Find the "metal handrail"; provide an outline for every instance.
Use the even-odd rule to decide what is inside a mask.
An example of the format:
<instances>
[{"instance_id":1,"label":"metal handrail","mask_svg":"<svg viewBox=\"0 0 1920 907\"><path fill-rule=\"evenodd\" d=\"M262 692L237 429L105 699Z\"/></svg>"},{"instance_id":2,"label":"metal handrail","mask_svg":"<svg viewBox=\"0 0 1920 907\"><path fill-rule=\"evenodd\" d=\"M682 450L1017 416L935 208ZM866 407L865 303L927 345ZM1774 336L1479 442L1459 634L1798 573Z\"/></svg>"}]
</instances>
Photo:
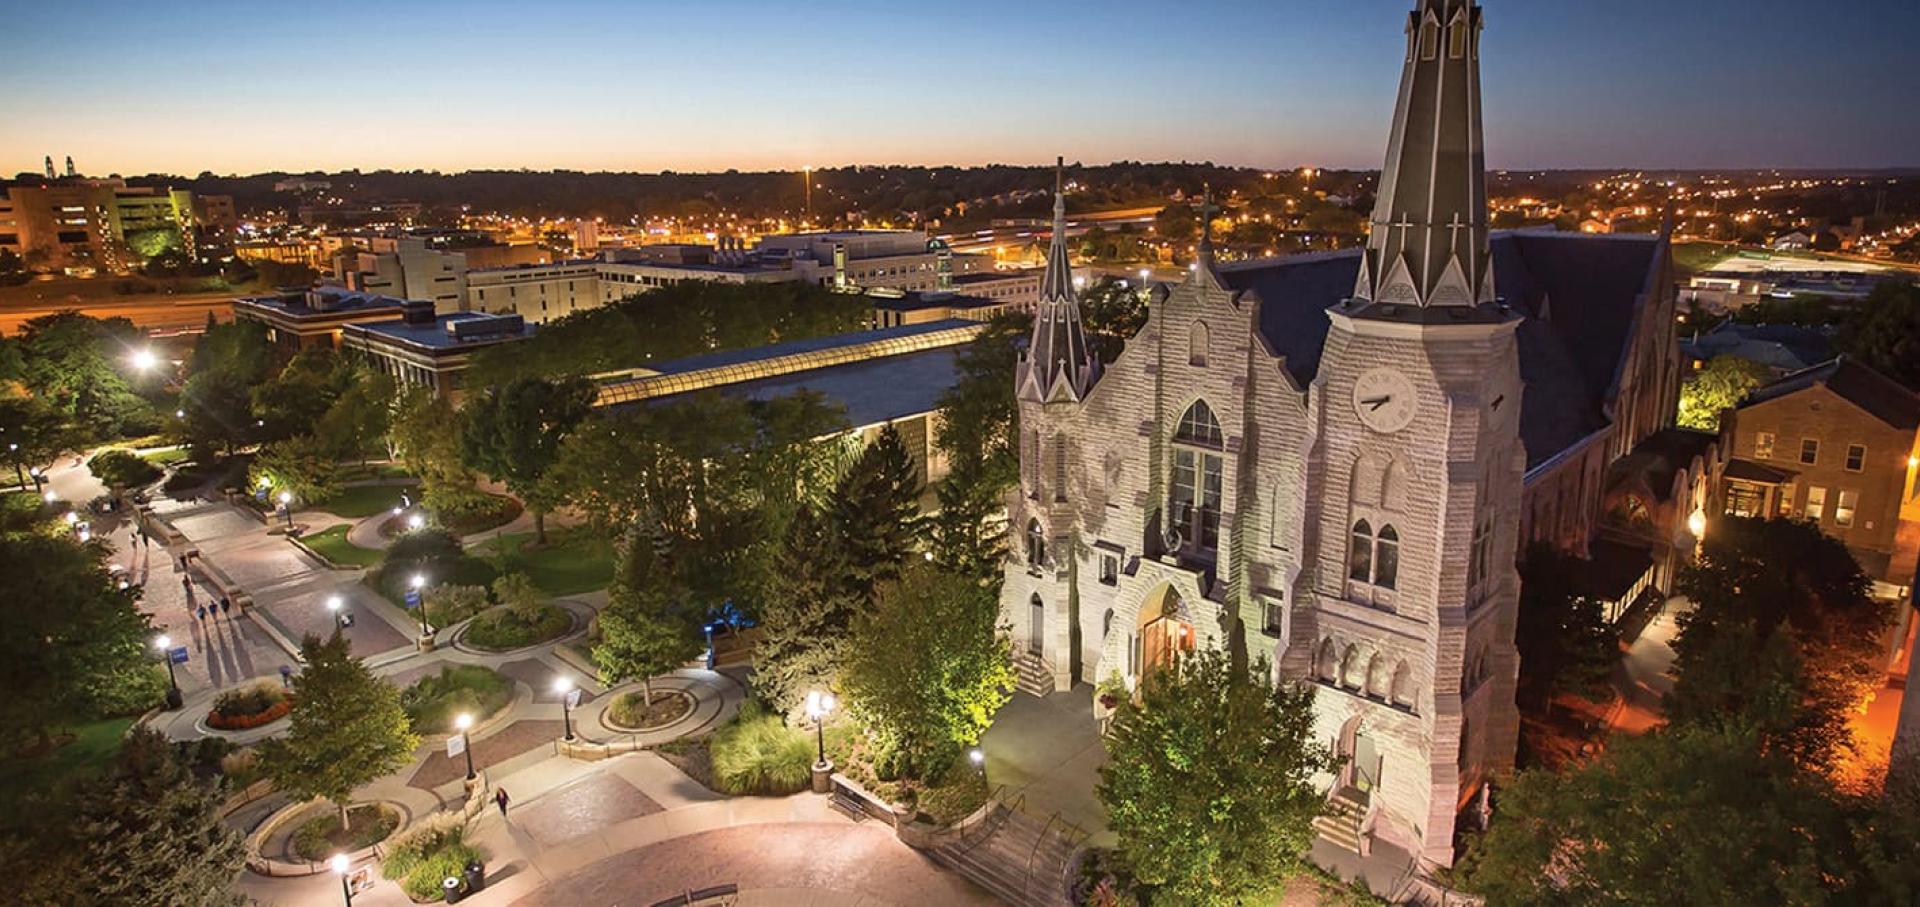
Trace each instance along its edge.
<instances>
[{"instance_id":1,"label":"metal handrail","mask_svg":"<svg viewBox=\"0 0 1920 907\"><path fill-rule=\"evenodd\" d=\"M1059 817L1058 811L1050 816L1038 835L1030 853L1028 862L1021 886L1022 895L1031 897L1031 886L1033 867L1040 846L1045 842L1047 833Z\"/></svg>"}]
</instances>

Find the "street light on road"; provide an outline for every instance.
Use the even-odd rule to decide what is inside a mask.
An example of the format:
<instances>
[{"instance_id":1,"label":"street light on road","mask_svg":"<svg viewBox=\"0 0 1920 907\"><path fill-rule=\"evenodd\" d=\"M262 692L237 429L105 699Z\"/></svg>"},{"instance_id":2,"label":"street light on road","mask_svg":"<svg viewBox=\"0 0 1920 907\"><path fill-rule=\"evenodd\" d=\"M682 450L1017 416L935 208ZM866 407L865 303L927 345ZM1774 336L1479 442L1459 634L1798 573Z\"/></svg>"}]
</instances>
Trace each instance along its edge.
<instances>
[{"instance_id":1,"label":"street light on road","mask_svg":"<svg viewBox=\"0 0 1920 907\"><path fill-rule=\"evenodd\" d=\"M468 713L460 713L455 720L455 726L462 738L462 748L466 762L466 780L471 781L475 780L476 776L473 760L469 731L473 723L473 716Z\"/></svg>"},{"instance_id":2,"label":"street light on road","mask_svg":"<svg viewBox=\"0 0 1920 907\"><path fill-rule=\"evenodd\" d=\"M575 739L570 721L571 695L574 689L574 684L570 678L562 676L556 678L553 684L553 690L560 696L563 712L564 741L571 742Z\"/></svg>"},{"instance_id":3,"label":"street light on road","mask_svg":"<svg viewBox=\"0 0 1920 907\"><path fill-rule=\"evenodd\" d=\"M347 907L351 907L353 898L351 889L348 879L348 871L350 867L350 859L344 854L335 854L329 861L331 869L338 875L341 881L343 896Z\"/></svg>"}]
</instances>

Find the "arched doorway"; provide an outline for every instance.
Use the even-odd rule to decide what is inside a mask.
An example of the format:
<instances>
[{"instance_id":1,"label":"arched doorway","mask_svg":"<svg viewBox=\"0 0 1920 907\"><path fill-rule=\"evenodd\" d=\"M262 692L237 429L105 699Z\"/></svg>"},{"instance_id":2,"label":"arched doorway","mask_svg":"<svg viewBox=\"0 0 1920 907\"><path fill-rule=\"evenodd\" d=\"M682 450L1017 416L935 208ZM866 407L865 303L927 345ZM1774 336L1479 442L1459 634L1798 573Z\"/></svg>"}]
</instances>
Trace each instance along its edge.
<instances>
[{"instance_id":1,"label":"arched doorway","mask_svg":"<svg viewBox=\"0 0 1920 907\"><path fill-rule=\"evenodd\" d=\"M1136 643L1139 647L1140 675L1143 679L1154 671L1173 663L1178 653L1191 652L1197 644L1197 634L1179 594L1167 586L1163 586L1143 601L1138 614L1136 629Z\"/></svg>"},{"instance_id":2,"label":"arched doorway","mask_svg":"<svg viewBox=\"0 0 1920 907\"><path fill-rule=\"evenodd\" d=\"M1383 759L1373 738L1363 726L1364 715L1355 715L1342 726L1336 745L1336 755L1341 764L1339 785L1369 797L1380 784Z\"/></svg>"},{"instance_id":3,"label":"arched doorway","mask_svg":"<svg viewBox=\"0 0 1920 907\"><path fill-rule=\"evenodd\" d=\"M1046 611L1044 602L1036 592L1031 596L1029 604L1030 616L1028 647L1028 652L1036 656L1044 654L1044 640L1046 625Z\"/></svg>"}]
</instances>

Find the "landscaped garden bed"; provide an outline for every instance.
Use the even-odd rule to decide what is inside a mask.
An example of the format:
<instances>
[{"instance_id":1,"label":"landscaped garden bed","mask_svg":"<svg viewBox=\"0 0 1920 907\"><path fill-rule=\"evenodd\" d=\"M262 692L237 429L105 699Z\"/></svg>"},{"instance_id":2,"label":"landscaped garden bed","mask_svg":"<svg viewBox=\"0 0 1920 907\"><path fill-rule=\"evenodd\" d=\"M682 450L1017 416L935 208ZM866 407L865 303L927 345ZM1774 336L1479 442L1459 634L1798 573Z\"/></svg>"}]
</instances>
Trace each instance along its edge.
<instances>
[{"instance_id":1,"label":"landscaped garden bed","mask_svg":"<svg viewBox=\"0 0 1920 907\"><path fill-rule=\"evenodd\" d=\"M497 607L479 614L468 625L462 641L475 648L493 652L513 650L543 643L565 635L573 629L573 617L563 608L552 605L540 605L531 609Z\"/></svg>"},{"instance_id":2,"label":"landscaped garden bed","mask_svg":"<svg viewBox=\"0 0 1920 907\"><path fill-rule=\"evenodd\" d=\"M610 705L606 713L607 723L616 729L627 731L643 731L667 726L683 719L693 710L693 699L684 692L669 690L656 691L649 702L643 689L621 693Z\"/></svg>"},{"instance_id":3,"label":"landscaped garden bed","mask_svg":"<svg viewBox=\"0 0 1920 907\"><path fill-rule=\"evenodd\" d=\"M302 860L313 862L324 861L336 853L354 851L369 847L385 839L398 826L401 817L396 811L382 804L361 804L348 809L349 825L343 830L337 810L331 808L301 823L291 837L291 851Z\"/></svg>"},{"instance_id":4,"label":"landscaped garden bed","mask_svg":"<svg viewBox=\"0 0 1920 907\"><path fill-rule=\"evenodd\" d=\"M488 494L484 503L470 510L444 517L441 522L448 530L457 536L464 536L497 528L511 522L519 516L523 509L520 502L510 497Z\"/></svg>"},{"instance_id":5,"label":"landscaped garden bed","mask_svg":"<svg viewBox=\"0 0 1920 907\"><path fill-rule=\"evenodd\" d=\"M683 738L658 748L662 756L700 784L725 795L784 795L798 792L809 786L815 753L811 737L799 729L787 727L778 715L771 714L755 701L745 702L734 719L708 736L695 739Z\"/></svg>"},{"instance_id":6,"label":"landscaped garden bed","mask_svg":"<svg viewBox=\"0 0 1920 907\"><path fill-rule=\"evenodd\" d=\"M365 581L396 605L403 605L405 593L415 576L421 576L431 586L449 585L489 586L497 573L491 564L466 554L457 539L443 530L428 529L407 534L397 540L386 550L378 567L368 572Z\"/></svg>"},{"instance_id":7,"label":"landscaped garden bed","mask_svg":"<svg viewBox=\"0 0 1920 907\"><path fill-rule=\"evenodd\" d=\"M382 877L398 881L403 891L416 903L438 902L443 898L442 881L449 877L462 877L465 866L471 861L484 862L485 853L465 841L466 819L461 812L442 812L429 817L395 838L381 867Z\"/></svg>"},{"instance_id":8,"label":"landscaped garden bed","mask_svg":"<svg viewBox=\"0 0 1920 907\"><path fill-rule=\"evenodd\" d=\"M207 719L208 726L219 730L246 730L262 726L285 717L291 709L292 701L280 684L273 681L259 681L223 692L216 699Z\"/></svg>"},{"instance_id":9,"label":"landscaped garden bed","mask_svg":"<svg viewBox=\"0 0 1920 907\"><path fill-rule=\"evenodd\" d=\"M555 529L549 531L547 545L533 545L533 533L514 533L482 541L474 546L474 553L495 563L503 573L517 572L526 574L539 590L549 596L574 595L607 587L611 582L614 569L613 545L604 538L579 529Z\"/></svg>"},{"instance_id":10,"label":"landscaped garden bed","mask_svg":"<svg viewBox=\"0 0 1920 907\"><path fill-rule=\"evenodd\" d=\"M883 758L869 738L850 722L845 720L829 726L826 735L827 755L838 771L888 803L905 803L914 807L918 818L942 826L953 824L970 815L985 804L989 791L982 773L962 752L944 769L925 779L903 778L888 770Z\"/></svg>"},{"instance_id":11,"label":"landscaped garden bed","mask_svg":"<svg viewBox=\"0 0 1920 907\"><path fill-rule=\"evenodd\" d=\"M377 484L349 486L341 488L323 501L315 505L315 509L322 510L348 519L361 519L391 510L400 505L402 493L409 494L415 501L419 498L420 492L417 484Z\"/></svg>"},{"instance_id":12,"label":"landscaped garden bed","mask_svg":"<svg viewBox=\"0 0 1920 907\"><path fill-rule=\"evenodd\" d=\"M448 733L454 730L455 716L468 713L477 722L493 715L512 701L513 689L511 681L489 668L473 665L451 665L442 668L438 674L423 677L401 692L401 704L411 721L416 733Z\"/></svg>"}]
</instances>

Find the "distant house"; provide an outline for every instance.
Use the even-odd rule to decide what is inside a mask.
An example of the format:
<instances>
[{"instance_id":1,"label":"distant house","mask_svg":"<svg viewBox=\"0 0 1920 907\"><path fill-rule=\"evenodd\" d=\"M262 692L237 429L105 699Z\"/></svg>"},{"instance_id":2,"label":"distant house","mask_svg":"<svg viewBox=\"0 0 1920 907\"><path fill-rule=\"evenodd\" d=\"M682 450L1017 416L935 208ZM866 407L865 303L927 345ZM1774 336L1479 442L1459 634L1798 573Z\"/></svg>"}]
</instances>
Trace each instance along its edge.
<instances>
[{"instance_id":1,"label":"distant house","mask_svg":"<svg viewBox=\"0 0 1920 907\"><path fill-rule=\"evenodd\" d=\"M1770 249L1785 251L1796 250L1805 250L1813 247L1814 239L1807 231L1797 229L1775 237L1767 243Z\"/></svg>"},{"instance_id":2,"label":"distant house","mask_svg":"<svg viewBox=\"0 0 1920 907\"><path fill-rule=\"evenodd\" d=\"M1728 319L1705 331L1681 336L1679 346L1689 370L1699 370L1716 357L1730 356L1765 366L1775 379L1829 360L1833 355L1829 338L1821 329L1797 325L1741 324Z\"/></svg>"}]
</instances>

